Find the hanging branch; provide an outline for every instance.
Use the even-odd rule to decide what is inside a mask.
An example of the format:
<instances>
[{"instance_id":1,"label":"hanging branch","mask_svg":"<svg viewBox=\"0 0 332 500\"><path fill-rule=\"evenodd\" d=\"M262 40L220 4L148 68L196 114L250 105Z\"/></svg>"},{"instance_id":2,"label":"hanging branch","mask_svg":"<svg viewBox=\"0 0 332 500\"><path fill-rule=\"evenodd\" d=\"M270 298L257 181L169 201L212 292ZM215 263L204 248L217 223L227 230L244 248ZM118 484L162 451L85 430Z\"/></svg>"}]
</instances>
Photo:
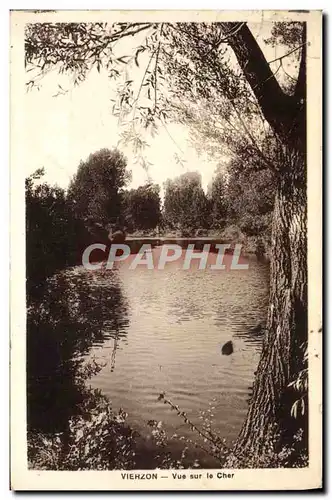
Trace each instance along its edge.
<instances>
[{"instance_id":1,"label":"hanging branch","mask_svg":"<svg viewBox=\"0 0 332 500\"><path fill-rule=\"evenodd\" d=\"M302 44L292 50L286 54L285 54L282 56L276 58L272 60L267 62L269 65L277 61L281 61L285 58L289 56L296 51L300 49L306 45L306 43L302 43Z\"/></svg>"},{"instance_id":2,"label":"hanging branch","mask_svg":"<svg viewBox=\"0 0 332 500\"><path fill-rule=\"evenodd\" d=\"M154 77L155 81L154 82L155 86L154 91L154 113L156 112L157 104L157 73L159 57L160 50L161 44L161 39L163 27L163 23L161 23L159 35L159 39L156 54L155 66L154 71Z\"/></svg>"},{"instance_id":3,"label":"hanging branch","mask_svg":"<svg viewBox=\"0 0 332 500\"><path fill-rule=\"evenodd\" d=\"M246 133L250 139L255 149L261 158L265 163L267 167L273 170L276 168L264 154L259 147L254 137L251 133L241 116L233 102L232 101L232 106L236 114Z\"/></svg>"}]
</instances>

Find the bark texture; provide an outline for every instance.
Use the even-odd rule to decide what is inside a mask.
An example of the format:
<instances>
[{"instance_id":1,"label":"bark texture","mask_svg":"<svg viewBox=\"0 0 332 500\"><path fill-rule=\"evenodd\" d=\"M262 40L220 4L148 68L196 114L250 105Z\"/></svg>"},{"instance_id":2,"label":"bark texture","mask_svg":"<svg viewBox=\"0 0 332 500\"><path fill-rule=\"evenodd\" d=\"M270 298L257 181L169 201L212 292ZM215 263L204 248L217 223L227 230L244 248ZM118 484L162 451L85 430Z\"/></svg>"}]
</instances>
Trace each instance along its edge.
<instances>
[{"instance_id":1,"label":"bark texture","mask_svg":"<svg viewBox=\"0 0 332 500\"><path fill-rule=\"evenodd\" d=\"M295 171L305 164L299 159L301 163L297 165L295 160L287 176L283 175L279 180L275 201L272 236L270 288L270 296L266 332L247 417L240 434L235 449L238 455L253 454L257 456L264 454L273 436L279 436L278 441L283 444L291 443L293 436L303 422L291 416L291 407L294 401L292 390L287 387L303 366L301 347L307 336L307 289L306 206L306 189L305 182L297 183Z\"/></svg>"},{"instance_id":2,"label":"bark texture","mask_svg":"<svg viewBox=\"0 0 332 500\"><path fill-rule=\"evenodd\" d=\"M280 157L276 158L277 188L275 199L272 234L270 289L270 296L267 322L261 357L257 371L247 416L235 446L235 455L239 457L262 456L273 443L275 451L283 445L291 441L299 426L304 427L303 420L291 418L291 407L295 397L288 386L303 367L303 356L300 347L307 338L307 252L306 173L306 73L305 69L306 55L305 47L306 35L304 25L302 55L297 84L293 96L287 95L282 91L261 50L246 24L237 30L236 23L222 23L225 34L236 33L229 37L229 42L266 119L269 123L280 141Z\"/></svg>"}]
</instances>

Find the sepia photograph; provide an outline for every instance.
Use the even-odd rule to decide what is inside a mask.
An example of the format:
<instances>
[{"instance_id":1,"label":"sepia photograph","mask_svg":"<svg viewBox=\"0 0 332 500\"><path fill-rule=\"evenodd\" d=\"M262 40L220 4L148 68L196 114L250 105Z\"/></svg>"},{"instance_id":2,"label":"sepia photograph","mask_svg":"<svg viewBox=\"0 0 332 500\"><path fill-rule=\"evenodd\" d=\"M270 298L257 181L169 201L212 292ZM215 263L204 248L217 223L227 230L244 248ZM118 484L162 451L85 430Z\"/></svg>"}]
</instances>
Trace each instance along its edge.
<instances>
[{"instance_id":1,"label":"sepia photograph","mask_svg":"<svg viewBox=\"0 0 332 500\"><path fill-rule=\"evenodd\" d=\"M322 488L322 370L321 255L315 251L321 247L321 11L96 11L11 11L11 220L12 236L11 405L12 489L194 490L307 489Z\"/></svg>"}]
</instances>

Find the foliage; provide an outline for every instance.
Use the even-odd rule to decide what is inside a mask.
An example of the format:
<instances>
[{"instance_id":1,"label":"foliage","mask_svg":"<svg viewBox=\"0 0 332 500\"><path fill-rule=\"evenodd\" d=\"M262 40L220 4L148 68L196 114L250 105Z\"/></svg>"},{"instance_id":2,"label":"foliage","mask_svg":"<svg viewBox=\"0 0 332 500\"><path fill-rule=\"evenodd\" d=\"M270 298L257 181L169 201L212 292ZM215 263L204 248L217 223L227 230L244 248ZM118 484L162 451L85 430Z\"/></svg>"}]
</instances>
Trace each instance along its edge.
<instances>
[{"instance_id":1,"label":"foliage","mask_svg":"<svg viewBox=\"0 0 332 500\"><path fill-rule=\"evenodd\" d=\"M266 168L253 169L250 155L246 162L243 157L239 156L223 167L218 167L205 195L201 185L200 176L195 172L188 172L177 178L166 182L163 214L165 227L177 229L191 236L207 235L207 230L215 230L226 239L230 237L230 242L241 242L239 234L249 237L253 236L262 238L268 242L269 238L275 190L275 180L270 170ZM236 225L238 234L231 235L225 229Z\"/></svg>"},{"instance_id":2,"label":"foliage","mask_svg":"<svg viewBox=\"0 0 332 500\"><path fill-rule=\"evenodd\" d=\"M121 152L114 150L103 149L90 155L86 161L81 161L77 172L69 185L68 194L68 199L72 206L75 214L78 219L83 220L89 219L105 225L109 223L114 224L118 224L122 216L121 209L122 191L130 179L130 174L126 169L126 160Z\"/></svg>"},{"instance_id":3,"label":"foliage","mask_svg":"<svg viewBox=\"0 0 332 500\"><path fill-rule=\"evenodd\" d=\"M277 22L273 25L270 38L265 39L265 43L274 47L281 46L286 48L286 53L276 60L275 64L278 64L276 71L282 70L283 77L280 81L280 85L286 94L291 95L296 91L297 84L297 80L292 73L295 71L299 72L302 50L303 48L305 51L305 32L304 23L298 22Z\"/></svg>"},{"instance_id":4,"label":"foliage","mask_svg":"<svg viewBox=\"0 0 332 500\"><path fill-rule=\"evenodd\" d=\"M220 438L216 433L212 431L210 419L204 417L203 424L200 428L190 420L185 412L180 410L179 406L174 403L168 398L166 397L165 393L161 393L158 398L159 401L163 401L164 404L170 406L171 409L176 412L179 417L184 421L196 435L198 439L195 443L196 446L204 450L208 454L216 458L220 465L225 461L225 458L230 451L225 444L225 439ZM203 444L199 444L199 439L203 439ZM194 442L186 440L188 442L192 443ZM210 413L208 409L206 413ZM203 411L202 417L203 419L204 412Z\"/></svg>"},{"instance_id":5,"label":"foliage","mask_svg":"<svg viewBox=\"0 0 332 500\"><path fill-rule=\"evenodd\" d=\"M297 398L293 404L291 410L291 415L296 419L300 415L304 416L308 411L308 347L306 342L301 346L303 353L303 358L302 363L305 367L297 372L297 377L293 381L289 383L289 387L293 389L296 394Z\"/></svg>"},{"instance_id":6,"label":"foliage","mask_svg":"<svg viewBox=\"0 0 332 500\"><path fill-rule=\"evenodd\" d=\"M274 47L278 45L284 45L290 49L293 49L297 47L302 37L303 31L303 23L299 22L274 22L271 32L271 36L265 40L265 44L266 43ZM299 58L298 50L296 52L297 58Z\"/></svg>"},{"instance_id":7,"label":"foliage","mask_svg":"<svg viewBox=\"0 0 332 500\"><path fill-rule=\"evenodd\" d=\"M230 169L232 169L229 177L228 200L230 222L237 224L243 232L249 236L269 234L270 230L275 192L275 184L270 170L266 169L259 172L251 171L250 173L246 168L242 169L238 169L236 165L232 164Z\"/></svg>"},{"instance_id":8,"label":"foliage","mask_svg":"<svg viewBox=\"0 0 332 500\"><path fill-rule=\"evenodd\" d=\"M207 196L210 208L210 227L214 229L222 229L226 225L228 218L230 209L229 205L228 184L227 177L224 171L219 167L216 171L214 176L208 188Z\"/></svg>"},{"instance_id":9,"label":"foliage","mask_svg":"<svg viewBox=\"0 0 332 500\"><path fill-rule=\"evenodd\" d=\"M66 202L66 196L64 190L56 186L52 187L40 180L44 174L44 169L39 169L26 179L25 185L26 207L26 254L27 290L29 294L34 287L35 291L42 281L56 270L74 263L76 258L75 246L71 245L73 241L79 244L83 229L79 222L75 221L70 208Z\"/></svg>"},{"instance_id":10,"label":"foliage","mask_svg":"<svg viewBox=\"0 0 332 500\"><path fill-rule=\"evenodd\" d=\"M280 445L280 435L277 429L270 426L264 438L264 442L262 448L261 453L253 455L249 455L245 453L232 454L232 450L223 465L227 468L283 468L299 468L308 467L308 455L307 450L303 444L304 435L303 430L299 430L293 437L293 443L286 445Z\"/></svg>"},{"instance_id":11,"label":"foliage","mask_svg":"<svg viewBox=\"0 0 332 500\"><path fill-rule=\"evenodd\" d=\"M112 45L121 39L135 35L141 31L150 28L147 23L129 25L125 23L121 23L110 25L106 23L35 23L26 25L25 38L25 62L27 68L36 67L39 72L46 73L56 66L60 74L69 72L73 74L75 84L82 82L90 70L95 66L99 72L102 66L110 71L110 76L116 77L119 73L116 68L128 62L128 57L118 57L114 54Z\"/></svg>"},{"instance_id":12,"label":"foliage","mask_svg":"<svg viewBox=\"0 0 332 500\"><path fill-rule=\"evenodd\" d=\"M264 444L261 455L249 456L244 453L234 455L231 445L229 448L225 443L225 439L222 438L211 428L212 404L200 415L204 425L199 427L190 420L185 412L181 411L179 407L166 397L165 393L161 393L158 399L162 401L178 414L178 415L192 430L196 436L195 445L217 459L220 467L231 468L275 468L294 467L292 468L305 467L308 465L308 459L307 450L303 442L305 439L303 430L301 427L292 438L291 444L280 446L279 440L279 436L270 428L265 437ZM199 442L203 440L204 445ZM192 444L192 440L188 441Z\"/></svg>"},{"instance_id":13,"label":"foliage","mask_svg":"<svg viewBox=\"0 0 332 500\"><path fill-rule=\"evenodd\" d=\"M47 278L41 298L29 297L27 315L27 371L28 427L45 433L62 432L66 429L69 416L76 413L85 396L85 381L91 374L83 370L84 358L93 344L97 342L103 342L106 338L111 337L117 340L118 332L127 325L128 319L126 303L115 277L105 279L102 271L93 274L99 283L104 281L104 287L97 294L93 282L86 280L86 271L82 268L74 267ZM103 328L106 320L108 328ZM96 366L91 360L91 367Z\"/></svg>"},{"instance_id":14,"label":"foliage","mask_svg":"<svg viewBox=\"0 0 332 500\"><path fill-rule=\"evenodd\" d=\"M195 172L188 172L172 180L168 179L165 184L164 215L164 223L172 228L177 228L183 231L185 230L189 232L196 229L201 228L208 227L209 222L208 217L208 202L201 184L201 177L199 173Z\"/></svg>"},{"instance_id":15,"label":"foliage","mask_svg":"<svg viewBox=\"0 0 332 500\"><path fill-rule=\"evenodd\" d=\"M245 23L239 23L233 28L231 23L115 23L111 25L104 23L36 23L26 26L26 66L29 71L29 87L33 86L41 75L55 68L61 73L72 74L75 85L84 80L92 68L102 69L118 82L118 92L113 107L113 112L126 127L123 138L126 143L131 142L135 150L138 139L143 148L140 125L155 133L155 123L175 118L187 122L191 120L190 103L199 103L206 107L212 105L214 109L210 111L211 121L222 120L225 138L236 130L246 136L249 129L251 137L258 137L262 130L262 115L245 78L234 62L228 41ZM132 39L133 43L121 44L125 39Z\"/></svg>"},{"instance_id":16,"label":"foliage","mask_svg":"<svg viewBox=\"0 0 332 500\"><path fill-rule=\"evenodd\" d=\"M69 420L69 428L66 434L50 435L30 432L28 443L28 455L31 468L50 470L104 470L131 469L135 467L135 432L125 425L126 413L120 409L118 413L113 412L110 402L98 391L89 390L80 408L80 414L73 417Z\"/></svg>"},{"instance_id":17,"label":"foliage","mask_svg":"<svg viewBox=\"0 0 332 500\"><path fill-rule=\"evenodd\" d=\"M46 183L34 185L34 180L38 180L44 173L39 170L26 180L26 220L28 273L34 275L38 273L45 276L50 268L57 268L57 261L61 262L65 244L65 235L62 228L68 224L68 215L66 211L64 190L57 187L49 187ZM36 260L36 254L39 254L43 259Z\"/></svg>"},{"instance_id":18,"label":"foliage","mask_svg":"<svg viewBox=\"0 0 332 500\"><path fill-rule=\"evenodd\" d=\"M294 446L284 446L276 452L277 440L272 430L266 437L264 450L259 456L233 455L232 448L225 447L225 441L212 431L209 414L204 418L204 425L200 428L189 419L185 413L162 393L159 397L192 429L195 435L194 439L187 438L174 434L171 438L185 443L179 458L174 457L169 451L170 438L165 431L161 421L150 420L146 423L150 427L151 437L156 447L150 458L142 455L142 445L139 434L126 425L127 414L121 409L116 414L112 409L110 401L99 392L89 389L80 414L70 419L68 434L49 435L30 431L28 441L29 468L41 470L110 470L145 468L148 459L151 467L161 469L180 469L202 467L197 459L193 460L187 456L189 446L197 447L216 459L216 467L239 468L264 468L307 467L308 458L304 449L299 455L295 446L303 440L303 432L299 431L294 437Z\"/></svg>"},{"instance_id":19,"label":"foliage","mask_svg":"<svg viewBox=\"0 0 332 500\"><path fill-rule=\"evenodd\" d=\"M156 228L161 222L161 209L160 190L159 185L150 183L149 183L134 189L123 192L123 205L124 217L127 228L131 231L140 230L147 230Z\"/></svg>"}]
</instances>

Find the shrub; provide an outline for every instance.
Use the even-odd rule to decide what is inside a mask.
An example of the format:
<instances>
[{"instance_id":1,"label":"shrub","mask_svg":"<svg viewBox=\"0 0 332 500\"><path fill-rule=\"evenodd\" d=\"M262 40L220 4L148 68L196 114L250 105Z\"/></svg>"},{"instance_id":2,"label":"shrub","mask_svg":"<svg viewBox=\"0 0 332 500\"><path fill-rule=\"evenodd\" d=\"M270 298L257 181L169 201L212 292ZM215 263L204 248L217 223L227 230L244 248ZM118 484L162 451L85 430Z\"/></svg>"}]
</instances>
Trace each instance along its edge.
<instances>
[{"instance_id":1,"label":"shrub","mask_svg":"<svg viewBox=\"0 0 332 500\"><path fill-rule=\"evenodd\" d=\"M93 470L128 469L135 468L135 439L136 433L125 424L126 414L122 409L117 413L113 412L109 400L97 390L90 390L88 396L81 408L80 414L71 418L66 431L52 436L40 433L30 432L28 436L28 453L29 467L34 469L57 470Z\"/></svg>"}]
</instances>

